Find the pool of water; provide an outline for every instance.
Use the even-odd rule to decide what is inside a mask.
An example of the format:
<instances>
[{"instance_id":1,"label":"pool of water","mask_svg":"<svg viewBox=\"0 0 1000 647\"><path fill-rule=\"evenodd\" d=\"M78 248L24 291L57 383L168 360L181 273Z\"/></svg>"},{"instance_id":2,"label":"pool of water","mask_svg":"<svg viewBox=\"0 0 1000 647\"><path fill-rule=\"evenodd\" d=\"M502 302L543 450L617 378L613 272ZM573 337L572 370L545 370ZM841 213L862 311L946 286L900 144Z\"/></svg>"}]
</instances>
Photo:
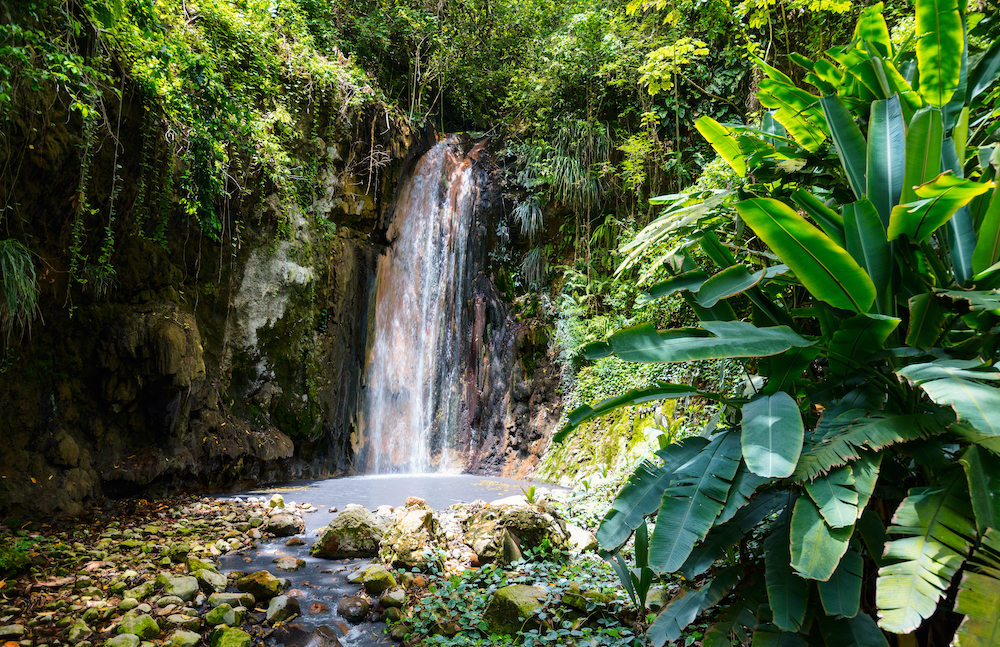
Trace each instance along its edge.
<instances>
[{"instance_id":1,"label":"pool of water","mask_svg":"<svg viewBox=\"0 0 1000 647\"><path fill-rule=\"evenodd\" d=\"M481 499L488 502L520 494L533 485L555 491L555 487L498 477L449 474L413 474L407 475L373 475L288 483L218 497L224 499L269 498L277 492L288 502L310 502L317 508L317 512L304 514L306 528L302 536L306 543L301 546L285 546L286 537L263 543L257 550L220 557L220 567L223 572L268 570L277 576L290 579L290 589L295 589L303 615L293 622L309 632L323 624L338 629L343 647L371 647L393 643L384 633L385 623L367 623L351 626L335 612L342 596L356 594L360 587L347 581L347 576L359 566L371 560L334 560L314 558L309 555L309 548L332 518L332 509L342 510L349 504L363 505L371 511L381 505L401 506L409 496L423 497L434 510L444 509L453 504ZM274 561L281 556L293 556L305 561L305 568L292 572L276 570Z\"/></svg>"}]
</instances>

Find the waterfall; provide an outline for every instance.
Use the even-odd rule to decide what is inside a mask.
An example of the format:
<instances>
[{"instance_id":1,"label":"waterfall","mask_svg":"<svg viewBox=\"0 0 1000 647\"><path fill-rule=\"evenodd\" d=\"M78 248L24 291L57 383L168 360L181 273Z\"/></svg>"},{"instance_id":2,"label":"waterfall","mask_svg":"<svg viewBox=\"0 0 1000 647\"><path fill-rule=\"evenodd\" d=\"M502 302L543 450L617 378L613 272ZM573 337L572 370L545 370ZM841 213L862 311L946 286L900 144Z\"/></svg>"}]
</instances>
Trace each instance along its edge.
<instances>
[{"instance_id":1,"label":"waterfall","mask_svg":"<svg viewBox=\"0 0 1000 647\"><path fill-rule=\"evenodd\" d=\"M399 193L387 237L393 242L378 262L376 275L373 331L365 373L365 387L360 424L361 437L356 466L369 473L388 473L440 471L462 466L457 436L470 427L464 380L470 348L471 317L464 301L471 292L471 281L479 270L470 264L470 245L479 193L476 162L485 143L476 144L466 155L456 137L436 145L423 156Z\"/></svg>"}]
</instances>

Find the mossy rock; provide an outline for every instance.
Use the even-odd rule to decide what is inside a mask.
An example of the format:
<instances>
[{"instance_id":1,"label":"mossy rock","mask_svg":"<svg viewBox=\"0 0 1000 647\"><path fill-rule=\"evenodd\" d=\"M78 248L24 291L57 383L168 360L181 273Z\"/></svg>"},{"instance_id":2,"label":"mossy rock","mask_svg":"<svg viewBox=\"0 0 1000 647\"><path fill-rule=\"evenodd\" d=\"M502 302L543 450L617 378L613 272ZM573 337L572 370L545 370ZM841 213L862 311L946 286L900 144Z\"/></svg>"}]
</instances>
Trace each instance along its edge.
<instances>
[{"instance_id":1,"label":"mossy rock","mask_svg":"<svg viewBox=\"0 0 1000 647\"><path fill-rule=\"evenodd\" d=\"M376 597L385 591L396 587L397 583L392 574L383 565L374 565L365 570L361 580L366 592L371 595Z\"/></svg>"},{"instance_id":2,"label":"mossy rock","mask_svg":"<svg viewBox=\"0 0 1000 647\"><path fill-rule=\"evenodd\" d=\"M340 513L333 519L310 549L310 555L328 559L341 558L375 557L380 550L383 528L372 513L360 506L352 506Z\"/></svg>"},{"instance_id":3,"label":"mossy rock","mask_svg":"<svg viewBox=\"0 0 1000 647\"><path fill-rule=\"evenodd\" d=\"M484 613L484 619L488 624L491 633L514 635L526 629L537 628L539 624L535 613L542 608L548 592L543 588L519 584L515 584L497 590Z\"/></svg>"}]
</instances>

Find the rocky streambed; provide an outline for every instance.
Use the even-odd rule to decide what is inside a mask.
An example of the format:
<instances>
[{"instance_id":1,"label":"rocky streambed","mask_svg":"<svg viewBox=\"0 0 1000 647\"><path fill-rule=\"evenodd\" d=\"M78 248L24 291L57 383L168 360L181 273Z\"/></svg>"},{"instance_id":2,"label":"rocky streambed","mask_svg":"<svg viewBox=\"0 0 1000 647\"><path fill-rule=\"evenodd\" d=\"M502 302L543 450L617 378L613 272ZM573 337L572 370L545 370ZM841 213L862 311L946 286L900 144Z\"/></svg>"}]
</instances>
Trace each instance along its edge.
<instances>
[{"instance_id":1,"label":"rocky streambed","mask_svg":"<svg viewBox=\"0 0 1000 647\"><path fill-rule=\"evenodd\" d=\"M0 530L0 569L22 571L0 583L0 647L197 647L252 647L281 644L290 647L358 647L405 640L414 645L431 634L456 635L471 628L485 636L517 634L528 626L540 630L557 625L581 634L587 623L614 615L614 597L593 582L564 582L565 586L536 586L516 574L518 566L540 558L568 559L570 553L594 547L592 535L565 522L543 495L529 503L524 496L457 504L435 511L422 498L410 497L399 507L347 505L341 510L288 501L278 495L223 501L209 498L116 502L75 523ZM462 605L456 592L447 605L430 605L444 582L458 583L472 578L490 582L468 593L477 599Z\"/></svg>"}]
</instances>

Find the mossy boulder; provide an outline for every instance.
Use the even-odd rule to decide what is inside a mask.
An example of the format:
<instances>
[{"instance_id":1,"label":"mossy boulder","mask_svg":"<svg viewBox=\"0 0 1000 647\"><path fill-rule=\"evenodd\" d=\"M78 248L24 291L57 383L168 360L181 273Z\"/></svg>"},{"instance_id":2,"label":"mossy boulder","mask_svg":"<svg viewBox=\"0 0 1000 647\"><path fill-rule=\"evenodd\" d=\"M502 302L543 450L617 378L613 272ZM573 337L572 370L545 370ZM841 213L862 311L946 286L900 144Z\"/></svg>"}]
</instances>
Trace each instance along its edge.
<instances>
[{"instance_id":1,"label":"mossy boulder","mask_svg":"<svg viewBox=\"0 0 1000 647\"><path fill-rule=\"evenodd\" d=\"M526 629L534 628L539 626L535 613L543 606L547 593L544 588L519 584L515 584L497 590L484 613L484 619L488 624L491 633L514 635Z\"/></svg>"},{"instance_id":2,"label":"mossy boulder","mask_svg":"<svg viewBox=\"0 0 1000 647\"><path fill-rule=\"evenodd\" d=\"M252 594L257 601L268 600L278 595L282 589L282 584L280 580L266 570L261 570L245 576L237 580L237 590Z\"/></svg>"},{"instance_id":3,"label":"mossy boulder","mask_svg":"<svg viewBox=\"0 0 1000 647\"><path fill-rule=\"evenodd\" d=\"M550 506L537 505L487 505L481 510L467 519L464 525L464 540L475 551L481 563L497 561L505 563L517 558L528 549L568 550L570 536L564 522Z\"/></svg>"},{"instance_id":4,"label":"mossy boulder","mask_svg":"<svg viewBox=\"0 0 1000 647\"><path fill-rule=\"evenodd\" d=\"M141 641L139 637L133 634L126 633L115 636L104 642L105 647L139 647Z\"/></svg>"},{"instance_id":5,"label":"mossy boulder","mask_svg":"<svg viewBox=\"0 0 1000 647\"><path fill-rule=\"evenodd\" d=\"M366 592L376 597L385 591L396 587L397 583L394 577L384 566L376 564L371 566L364 571L361 580Z\"/></svg>"},{"instance_id":6,"label":"mossy boulder","mask_svg":"<svg viewBox=\"0 0 1000 647\"><path fill-rule=\"evenodd\" d=\"M164 643L164 647L196 647L201 641L201 636L197 633L190 631L180 629L173 632ZM137 646L120 646L123 647L139 647Z\"/></svg>"},{"instance_id":7,"label":"mossy boulder","mask_svg":"<svg viewBox=\"0 0 1000 647\"><path fill-rule=\"evenodd\" d=\"M223 627L212 632L210 643L211 647L251 647L252 643L252 637L242 630L228 627Z\"/></svg>"},{"instance_id":8,"label":"mossy boulder","mask_svg":"<svg viewBox=\"0 0 1000 647\"><path fill-rule=\"evenodd\" d=\"M396 568L402 568L409 571L415 568L421 571L427 571L433 566L441 567L436 551L446 543L440 531L440 524L434 512L420 499L416 499L414 503L397 511L391 525L383 537L379 554L379 560Z\"/></svg>"},{"instance_id":9,"label":"mossy boulder","mask_svg":"<svg viewBox=\"0 0 1000 647\"><path fill-rule=\"evenodd\" d=\"M331 521L310 549L310 555L323 558L344 558L375 557L379 552L383 531L383 525L371 512L360 506L350 506Z\"/></svg>"},{"instance_id":10,"label":"mossy boulder","mask_svg":"<svg viewBox=\"0 0 1000 647\"><path fill-rule=\"evenodd\" d=\"M195 577L189 576L175 576L164 573L157 574L156 582L163 585L165 595L178 597L183 601L192 601L199 590L199 582Z\"/></svg>"},{"instance_id":11,"label":"mossy boulder","mask_svg":"<svg viewBox=\"0 0 1000 647\"><path fill-rule=\"evenodd\" d=\"M121 634L132 634L144 639L149 639L156 638L160 633L160 629L155 620L148 615L134 611L130 611L123 616L116 629L116 633Z\"/></svg>"}]
</instances>

